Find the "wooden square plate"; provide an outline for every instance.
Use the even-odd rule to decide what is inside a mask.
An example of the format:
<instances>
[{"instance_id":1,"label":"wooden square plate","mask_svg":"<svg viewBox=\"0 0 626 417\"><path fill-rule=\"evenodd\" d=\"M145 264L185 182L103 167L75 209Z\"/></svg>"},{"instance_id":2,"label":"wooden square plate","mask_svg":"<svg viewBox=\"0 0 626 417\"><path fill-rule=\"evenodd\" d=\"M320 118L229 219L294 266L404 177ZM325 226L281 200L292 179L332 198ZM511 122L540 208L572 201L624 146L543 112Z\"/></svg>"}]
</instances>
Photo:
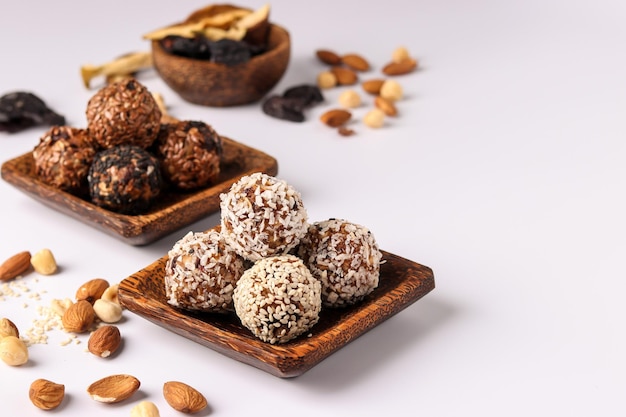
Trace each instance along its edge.
<instances>
[{"instance_id":1,"label":"wooden square plate","mask_svg":"<svg viewBox=\"0 0 626 417\"><path fill-rule=\"evenodd\" d=\"M407 307L433 289L435 285L432 269L382 250L385 263L381 265L379 286L359 304L339 309L322 309L320 320L308 333L284 344L274 345L262 341L241 325L235 314L197 314L175 308L167 303L165 294L164 275L167 254L145 268L122 280L119 286L119 300L125 308L164 328L210 348L231 358L258 368L278 377L287 378L299 376L345 345Z\"/></svg>"},{"instance_id":2,"label":"wooden square plate","mask_svg":"<svg viewBox=\"0 0 626 417\"><path fill-rule=\"evenodd\" d=\"M182 228L219 210L219 195L229 189L241 176L261 171L271 175L277 175L278 167L276 159L262 152L222 136L224 152L219 179L215 185L192 192L165 191L146 214L134 215L126 215L113 212L97 206L88 200L48 185L39 180L34 170L34 160L31 152L5 162L0 171L3 179L28 195L48 206L116 237L132 245L145 245Z\"/></svg>"}]
</instances>

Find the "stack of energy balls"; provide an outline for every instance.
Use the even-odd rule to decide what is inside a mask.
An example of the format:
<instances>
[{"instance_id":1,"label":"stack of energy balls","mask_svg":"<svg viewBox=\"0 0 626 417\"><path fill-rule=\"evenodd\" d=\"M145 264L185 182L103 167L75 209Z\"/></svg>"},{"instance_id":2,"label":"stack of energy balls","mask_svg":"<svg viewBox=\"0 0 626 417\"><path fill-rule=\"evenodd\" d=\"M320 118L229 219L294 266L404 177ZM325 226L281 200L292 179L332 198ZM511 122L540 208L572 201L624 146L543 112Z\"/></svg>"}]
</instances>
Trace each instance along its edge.
<instances>
[{"instance_id":1,"label":"stack of energy balls","mask_svg":"<svg viewBox=\"0 0 626 417\"><path fill-rule=\"evenodd\" d=\"M378 286L382 256L372 232L362 226L339 218L310 223L300 193L285 181L258 171L240 178L227 192L220 195L221 222L219 226L206 232L190 232L176 243L168 253L164 277L167 303L183 310L211 313L235 313L243 325L262 341L274 344L285 343L309 331L318 322L321 308L339 308L360 302Z\"/></svg>"},{"instance_id":2,"label":"stack of energy balls","mask_svg":"<svg viewBox=\"0 0 626 417\"><path fill-rule=\"evenodd\" d=\"M163 113L154 97L147 88L135 79L128 78L101 88L88 102L86 110L87 127L54 126L45 133L33 150L36 175L45 183L84 198L103 208L124 214L139 214L148 211L165 188L190 190L207 186L216 182L219 176L222 151L222 139L211 126L203 122L170 120L164 123Z\"/></svg>"}]
</instances>

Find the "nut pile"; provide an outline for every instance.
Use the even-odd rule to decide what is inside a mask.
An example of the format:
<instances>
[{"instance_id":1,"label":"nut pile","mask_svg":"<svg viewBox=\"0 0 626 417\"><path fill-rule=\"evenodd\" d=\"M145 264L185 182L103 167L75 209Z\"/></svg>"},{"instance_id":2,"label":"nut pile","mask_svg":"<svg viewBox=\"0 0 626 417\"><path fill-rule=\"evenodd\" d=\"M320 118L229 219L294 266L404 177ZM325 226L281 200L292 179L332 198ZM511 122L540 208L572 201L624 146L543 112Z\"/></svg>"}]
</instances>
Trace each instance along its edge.
<instances>
[{"instance_id":1,"label":"nut pile","mask_svg":"<svg viewBox=\"0 0 626 417\"><path fill-rule=\"evenodd\" d=\"M219 227L203 233L189 233L175 244L169 252L165 268L164 283L168 303L180 309L198 312L232 314L233 310L245 328L262 341L274 344L286 343L309 331L318 321L322 307L339 308L359 303L378 286L382 254L371 232L363 226L339 218L310 223L300 193L284 181L263 173L255 173L242 177L220 196L221 221ZM239 265L223 273L225 265Z\"/></svg>"},{"instance_id":2,"label":"nut pile","mask_svg":"<svg viewBox=\"0 0 626 417\"><path fill-rule=\"evenodd\" d=\"M219 176L222 153L222 139L212 127L201 121L179 121L168 116L158 98L136 79L127 78L101 88L89 101L86 109L87 127L54 126L41 137L33 152L36 173L42 182L90 201L96 205L115 212L132 215L144 213L150 210L165 188L189 190L208 186L216 182Z\"/></svg>"}]
</instances>

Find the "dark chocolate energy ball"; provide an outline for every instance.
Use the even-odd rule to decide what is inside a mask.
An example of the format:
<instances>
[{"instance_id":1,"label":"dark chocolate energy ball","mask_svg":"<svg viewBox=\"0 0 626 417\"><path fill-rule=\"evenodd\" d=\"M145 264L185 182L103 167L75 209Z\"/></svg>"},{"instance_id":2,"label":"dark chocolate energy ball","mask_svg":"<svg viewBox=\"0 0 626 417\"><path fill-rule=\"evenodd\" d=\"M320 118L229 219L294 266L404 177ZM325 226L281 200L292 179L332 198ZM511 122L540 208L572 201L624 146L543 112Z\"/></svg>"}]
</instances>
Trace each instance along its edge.
<instances>
[{"instance_id":1,"label":"dark chocolate energy ball","mask_svg":"<svg viewBox=\"0 0 626 417\"><path fill-rule=\"evenodd\" d=\"M39 142L33 150L33 155L36 173L41 180L47 184L71 193L87 192L87 178L90 166L96 153L93 143L86 130L65 126L53 126L41 137Z\"/></svg>"},{"instance_id":2,"label":"dark chocolate energy ball","mask_svg":"<svg viewBox=\"0 0 626 417\"><path fill-rule=\"evenodd\" d=\"M131 145L121 145L97 153L90 168L88 178L91 199L94 204L113 211L125 214L138 214L147 210L158 195L162 187L162 179L158 160L147 151L137 146Z\"/></svg>"},{"instance_id":3,"label":"dark chocolate energy ball","mask_svg":"<svg viewBox=\"0 0 626 417\"><path fill-rule=\"evenodd\" d=\"M107 85L98 91L88 102L86 112L89 133L101 148L107 149L117 145L128 144L136 145L145 149L152 145L159 132L162 114L155 99L145 86L132 78Z\"/></svg>"},{"instance_id":4,"label":"dark chocolate energy ball","mask_svg":"<svg viewBox=\"0 0 626 417\"><path fill-rule=\"evenodd\" d=\"M212 127L202 121L181 121L163 125L157 139L157 156L160 160L164 178L177 187L183 189L192 189L206 186L215 182L218 178L220 171L220 164L222 152L222 139Z\"/></svg>"}]
</instances>

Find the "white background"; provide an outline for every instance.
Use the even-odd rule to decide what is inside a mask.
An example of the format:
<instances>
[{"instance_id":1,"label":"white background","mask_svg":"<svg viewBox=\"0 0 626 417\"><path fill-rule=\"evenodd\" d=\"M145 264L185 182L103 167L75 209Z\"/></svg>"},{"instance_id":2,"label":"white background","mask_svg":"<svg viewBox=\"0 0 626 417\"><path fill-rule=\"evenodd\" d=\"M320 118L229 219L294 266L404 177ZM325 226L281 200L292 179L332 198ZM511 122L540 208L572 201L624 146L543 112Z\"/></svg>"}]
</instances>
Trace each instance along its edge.
<instances>
[{"instance_id":1,"label":"white background","mask_svg":"<svg viewBox=\"0 0 626 417\"><path fill-rule=\"evenodd\" d=\"M626 150L626 3L620 0L406 1L277 1L272 2L271 20L290 29L293 53L287 73L274 92L310 81L324 68L313 56L318 47L363 54L375 67L367 76L376 77L396 46L404 45L420 60L421 70L398 79L407 93L398 106L401 114L376 131L359 122L372 100L356 111L355 136L345 138L318 122L318 115L336 105L340 89L326 92L326 103L307 112L307 122L299 124L272 119L262 114L259 104L223 109L196 106L183 102L151 71L139 79L163 97L176 118L204 120L220 133L268 153L279 160L279 175L300 190L312 221L341 216L369 227L383 249L433 268L437 289L296 379L279 379L173 334L128 311L120 325L124 347L115 357L103 361L86 352L86 335L80 345L59 346L63 332L51 332L49 344L30 347L31 362L16 369L0 363L2 416L43 416L28 400L28 387L35 378L46 378L65 384L68 397L55 414L67 416L124 416L140 398L155 402L164 416L178 415L160 396L163 381L177 379L192 384L206 395L211 408L200 415L223 416L333 415L510 416L623 416L626 412L625 274ZM22 90L34 92L67 117L68 124L84 128L86 103L95 90L84 89L79 74L80 65L102 63L124 53L149 48L142 34L178 20L208 3L201 1L166 1L48 2L0 2L0 93ZM71 297L82 282L99 276L116 283L163 255L188 230L204 230L219 223L216 214L143 248L131 246L45 206L0 181L0 259L23 250L52 249L61 269L51 278L29 274L22 282L42 299L6 297L0 304L0 313L25 330L49 299ZM118 405L108 406L93 402L85 392L87 385L102 376L121 372L134 374L142 383L140 394ZM46 129L41 126L15 135L0 134L0 157L4 161L30 151ZM264 3L252 0L242 5L255 8Z\"/></svg>"}]
</instances>

